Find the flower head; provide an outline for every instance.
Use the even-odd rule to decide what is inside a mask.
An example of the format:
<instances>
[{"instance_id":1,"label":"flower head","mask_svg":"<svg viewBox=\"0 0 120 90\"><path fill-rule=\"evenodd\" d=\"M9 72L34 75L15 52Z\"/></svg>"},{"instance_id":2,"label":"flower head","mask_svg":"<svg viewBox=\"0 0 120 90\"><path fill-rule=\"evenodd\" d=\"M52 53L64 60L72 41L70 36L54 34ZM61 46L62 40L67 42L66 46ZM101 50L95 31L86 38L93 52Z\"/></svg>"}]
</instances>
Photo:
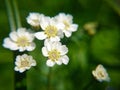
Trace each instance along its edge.
<instances>
[{"instance_id":1,"label":"flower head","mask_svg":"<svg viewBox=\"0 0 120 90\"><path fill-rule=\"evenodd\" d=\"M56 41L53 41L53 42L49 40L45 40L44 46L45 45L42 49L42 52L45 57L48 57L47 63L46 61L47 66L51 66L50 67L54 66L55 63L59 65L63 64L62 63L66 65L68 64L69 60L68 56L66 55L68 51L68 49L64 44L63 46L60 42Z\"/></svg>"},{"instance_id":2,"label":"flower head","mask_svg":"<svg viewBox=\"0 0 120 90\"><path fill-rule=\"evenodd\" d=\"M14 71L19 71L20 73L24 72L24 71L29 69L33 66L36 66L36 62L33 58L33 57L26 54L22 54L24 55L18 55L16 58L15 65L16 65L14 69L16 70Z\"/></svg>"},{"instance_id":3,"label":"flower head","mask_svg":"<svg viewBox=\"0 0 120 90\"><path fill-rule=\"evenodd\" d=\"M43 16L44 18L44 15L43 14L35 13L30 13L28 17L25 19L27 19L27 23L34 27L40 27L40 21Z\"/></svg>"},{"instance_id":4,"label":"flower head","mask_svg":"<svg viewBox=\"0 0 120 90\"><path fill-rule=\"evenodd\" d=\"M98 26L98 23L96 22L90 22L86 23L83 27L88 33L90 35L95 35L97 26Z\"/></svg>"},{"instance_id":5,"label":"flower head","mask_svg":"<svg viewBox=\"0 0 120 90\"><path fill-rule=\"evenodd\" d=\"M57 23L54 19L54 18L47 17L43 17L41 20L40 25L43 31L35 33L35 37L40 40L48 39L52 41L60 41L60 38L64 37L63 36L63 34L61 30L64 26L62 23Z\"/></svg>"},{"instance_id":6,"label":"flower head","mask_svg":"<svg viewBox=\"0 0 120 90\"><path fill-rule=\"evenodd\" d=\"M63 31L66 37L70 37L73 31L74 32L77 30L78 26L77 24L73 24L73 20L71 19L73 19L72 15L63 13L61 13L56 16L55 17L56 21L59 22L63 23L64 25Z\"/></svg>"},{"instance_id":7,"label":"flower head","mask_svg":"<svg viewBox=\"0 0 120 90\"><path fill-rule=\"evenodd\" d=\"M105 81L110 81L110 79L106 70L103 66L103 64L102 66L101 64L97 66L95 70L92 71L93 76L100 82Z\"/></svg>"},{"instance_id":8,"label":"flower head","mask_svg":"<svg viewBox=\"0 0 120 90\"><path fill-rule=\"evenodd\" d=\"M9 49L12 50L19 50L21 52L26 51L24 50L31 51L35 49L35 43L33 43L34 37L34 35L26 30L25 28L18 28L18 30L16 31L11 32L9 35L10 37L5 38L4 41L3 45L4 47Z\"/></svg>"}]
</instances>

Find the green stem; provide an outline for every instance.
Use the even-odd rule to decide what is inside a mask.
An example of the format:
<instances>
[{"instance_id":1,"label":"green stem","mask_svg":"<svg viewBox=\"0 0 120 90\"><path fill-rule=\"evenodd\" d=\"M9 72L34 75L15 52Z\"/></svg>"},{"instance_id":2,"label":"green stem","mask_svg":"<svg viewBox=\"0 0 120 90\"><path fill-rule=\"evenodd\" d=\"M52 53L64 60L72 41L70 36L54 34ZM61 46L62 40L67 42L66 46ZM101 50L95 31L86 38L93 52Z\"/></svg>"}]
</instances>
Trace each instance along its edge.
<instances>
[{"instance_id":1,"label":"green stem","mask_svg":"<svg viewBox=\"0 0 120 90\"><path fill-rule=\"evenodd\" d=\"M47 83L47 90L51 90L51 82L52 70L51 71L52 68L50 66L47 79L48 80Z\"/></svg>"},{"instance_id":2,"label":"green stem","mask_svg":"<svg viewBox=\"0 0 120 90\"><path fill-rule=\"evenodd\" d=\"M10 26L11 31L15 31L16 29L14 18L12 11L12 6L11 8L10 0L5 0L5 2L7 10L8 17Z\"/></svg>"},{"instance_id":3,"label":"green stem","mask_svg":"<svg viewBox=\"0 0 120 90\"><path fill-rule=\"evenodd\" d=\"M26 75L27 74L26 71L22 73L20 73L16 71L14 71L14 90L27 90L27 87L26 78L27 80ZM14 61L15 63L16 57L17 55L21 55L25 53L26 53L28 52L23 52L15 51L13 52L14 56ZM15 67L15 66L14 65L14 67Z\"/></svg>"},{"instance_id":4,"label":"green stem","mask_svg":"<svg viewBox=\"0 0 120 90\"><path fill-rule=\"evenodd\" d=\"M17 0L11 0L13 1L13 5L14 9L15 17L17 25L17 28L19 28L23 25L21 25L20 13L19 15L18 5L16 1Z\"/></svg>"}]
</instances>

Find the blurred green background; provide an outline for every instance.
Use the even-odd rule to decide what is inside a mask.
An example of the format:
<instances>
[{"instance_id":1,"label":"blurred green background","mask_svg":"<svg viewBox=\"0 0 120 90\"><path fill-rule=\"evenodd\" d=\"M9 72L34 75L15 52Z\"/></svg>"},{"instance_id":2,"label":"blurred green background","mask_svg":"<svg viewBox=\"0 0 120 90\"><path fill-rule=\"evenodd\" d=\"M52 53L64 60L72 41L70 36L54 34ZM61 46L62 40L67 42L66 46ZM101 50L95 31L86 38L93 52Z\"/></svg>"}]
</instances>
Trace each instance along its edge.
<instances>
[{"instance_id":1,"label":"blurred green background","mask_svg":"<svg viewBox=\"0 0 120 90\"><path fill-rule=\"evenodd\" d=\"M42 55L41 50L42 45L43 47L43 41L34 40L37 44L37 48L32 52L29 53L33 56L37 63L37 67L33 68L32 68L28 71L27 72L27 86L28 90L47 90L47 84L49 76L50 76L50 90L85 90L84 87L90 82L93 77L91 73L93 69L95 69L98 64L103 64L104 66L107 70L111 79L110 83L105 82L99 83L100 82L91 83L91 84L88 88L88 90L120 90L120 0L17 0L18 5L22 24L22 26L28 28L32 28L26 23L26 18L30 12L37 12L42 13L49 16L54 16L61 12L68 13L72 15L73 15L73 18L75 24L76 22L79 26L78 30L71 35L73 36L69 38L65 38L62 40L63 44L66 44L69 49L69 51L68 55L70 59L69 63L66 67L66 65L60 65L62 66L55 65L52 69L50 75L49 74L49 69L46 65L46 58ZM0 34L0 90L13 90L14 88L14 67L13 52L7 49L3 48L2 44L5 37L8 37L10 31L10 27L8 22L8 18L5 4L4 0L2 0L0 4L0 29L1 27ZM97 23L97 25L91 29L85 30L85 24L90 22ZM96 33L92 34L91 35L90 30L96 31Z\"/></svg>"}]
</instances>

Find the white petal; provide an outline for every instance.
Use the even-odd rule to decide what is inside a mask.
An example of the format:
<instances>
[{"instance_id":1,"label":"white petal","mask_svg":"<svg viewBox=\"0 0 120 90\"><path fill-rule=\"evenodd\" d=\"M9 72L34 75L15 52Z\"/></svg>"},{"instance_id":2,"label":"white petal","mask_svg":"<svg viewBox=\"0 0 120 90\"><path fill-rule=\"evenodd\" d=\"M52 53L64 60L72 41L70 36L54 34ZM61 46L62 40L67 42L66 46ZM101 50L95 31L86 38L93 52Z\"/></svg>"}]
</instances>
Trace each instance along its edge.
<instances>
[{"instance_id":1,"label":"white petal","mask_svg":"<svg viewBox=\"0 0 120 90\"><path fill-rule=\"evenodd\" d=\"M26 32L26 28L18 28L17 33L17 34L19 37L24 36L27 31Z\"/></svg>"},{"instance_id":2,"label":"white petal","mask_svg":"<svg viewBox=\"0 0 120 90\"><path fill-rule=\"evenodd\" d=\"M43 47L42 50L42 52L44 56L48 56L48 51L46 47Z\"/></svg>"},{"instance_id":3,"label":"white petal","mask_svg":"<svg viewBox=\"0 0 120 90\"><path fill-rule=\"evenodd\" d=\"M52 46L52 42L48 39L47 38L44 42L44 44L49 52L50 50L51 52Z\"/></svg>"},{"instance_id":4,"label":"white petal","mask_svg":"<svg viewBox=\"0 0 120 90\"><path fill-rule=\"evenodd\" d=\"M44 32L37 32L36 34L35 32L35 37L40 40L42 40L46 38L47 37Z\"/></svg>"},{"instance_id":5,"label":"white petal","mask_svg":"<svg viewBox=\"0 0 120 90\"><path fill-rule=\"evenodd\" d=\"M62 63L61 59L59 60L58 60L55 62L59 65L63 64Z\"/></svg>"},{"instance_id":6,"label":"white petal","mask_svg":"<svg viewBox=\"0 0 120 90\"><path fill-rule=\"evenodd\" d=\"M15 71L19 71L18 67L15 67L14 69Z\"/></svg>"},{"instance_id":7,"label":"white petal","mask_svg":"<svg viewBox=\"0 0 120 90\"><path fill-rule=\"evenodd\" d=\"M26 50L26 47L19 47L19 52L22 52Z\"/></svg>"},{"instance_id":8,"label":"white petal","mask_svg":"<svg viewBox=\"0 0 120 90\"><path fill-rule=\"evenodd\" d=\"M36 61L34 59L31 64L31 66L36 66Z\"/></svg>"},{"instance_id":9,"label":"white petal","mask_svg":"<svg viewBox=\"0 0 120 90\"><path fill-rule=\"evenodd\" d=\"M64 29L65 27L66 26L62 23L58 23L57 25L56 23L56 27L60 30L60 29Z\"/></svg>"},{"instance_id":10,"label":"white petal","mask_svg":"<svg viewBox=\"0 0 120 90\"><path fill-rule=\"evenodd\" d=\"M3 45L5 48L9 48L11 50L17 50L18 49L17 45L13 42L12 42L10 38L5 38L4 41Z\"/></svg>"},{"instance_id":11,"label":"white petal","mask_svg":"<svg viewBox=\"0 0 120 90\"><path fill-rule=\"evenodd\" d=\"M66 65L68 64L69 60L68 56L67 55L63 55L65 56L61 57L62 62Z\"/></svg>"},{"instance_id":12,"label":"white petal","mask_svg":"<svg viewBox=\"0 0 120 90\"><path fill-rule=\"evenodd\" d=\"M41 28L44 30L45 30L45 28L49 25L50 19L50 17L42 17L40 23Z\"/></svg>"},{"instance_id":13,"label":"white petal","mask_svg":"<svg viewBox=\"0 0 120 90\"><path fill-rule=\"evenodd\" d=\"M20 68L19 72L21 73L25 71L25 68Z\"/></svg>"},{"instance_id":14,"label":"white petal","mask_svg":"<svg viewBox=\"0 0 120 90\"><path fill-rule=\"evenodd\" d=\"M72 24L70 28L70 32L71 30L72 32L77 31L78 25L76 24Z\"/></svg>"},{"instance_id":15,"label":"white petal","mask_svg":"<svg viewBox=\"0 0 120 90\"><path fill-rule=\"evenodd\" d=\"M18 35L17 37L17 32L13 31L15 32L11 32L10 34L10 38L14 41L17 41Z\"/></svg>"},{"instance_id":16,"label":"white petal","mask_svg":"<svg viewBox=\"0 0 120 90\"><path fill-rule=\"evenodd\" d=\"M71 31L66 31L64 32L66 37L70 37L72 33Z\"/></svg>"},{"instance_id":17,"label":"white petal","mask_svg":"<svg viewBox=\"0 0 120 90\"><path fill-rule=\"evenodd\" d=\"M35 43L31 43L28 47L27 45L27 51L33 51L34 50L36 46Z\"/></svg>"},{"instance_id":18,"label":"white petal","mask_svg":"<svg viewBox=\"0 0 120 90\"><path fill-rule=\"evenodd\" d=\"M53 67L54 65L56 63L51 60L47 60L46 64L48 65L46 66Z\"/></svg>"},{"instance_id":19,"label":"white petal","mask_svg":"<svg viewBox=\"0 0 120 90\"><path fill-rule=\"evenodd\" d=\"M65 37L64 36L63 31L61 30L58 31L58 36L61 38Z\"/></svg>"},{"instance_id":20,"label":"white petal","mask_svg":"<svg viewBox=\"0 0 120 90\"><path fill-rule=\"evenodd\" d=\"M60 41L60 37L56 36L55 37L51 37L50 40L51 41Z\"/></svg>"},{"instance_id":21,"label":"white petal","mask_svg":"<svg viewBox=\"0 0 120 90\"><path fill-rule=\"evenodd\" d=\"M59 50L61 55L65 55L68 51L68 47L67 49L66 45L61 45L63 46L59 47Z\"/></svg>"}]
</instances>

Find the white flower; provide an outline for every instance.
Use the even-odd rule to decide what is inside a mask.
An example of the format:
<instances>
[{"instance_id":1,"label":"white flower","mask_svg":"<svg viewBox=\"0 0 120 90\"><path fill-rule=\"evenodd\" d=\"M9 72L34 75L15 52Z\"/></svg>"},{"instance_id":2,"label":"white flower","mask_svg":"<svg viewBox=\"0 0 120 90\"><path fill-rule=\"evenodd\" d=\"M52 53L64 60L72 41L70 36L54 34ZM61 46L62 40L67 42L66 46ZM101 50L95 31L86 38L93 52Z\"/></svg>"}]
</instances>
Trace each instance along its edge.
<instances>
[{"instance_id":1,"label":"white flower","mask_svg":"<svg viewBox=\"0 0 120 90\"><path fill-rule=\"evenodd\" d=\"M47 63L46 61L47 66L51 67L54 66L55 63L59 65L63 64L62 63L66 65L68 64L69 60L68 56L66 55L68 51L68 47L67 49L66 45L62 45L60 42L56 41L53 42L49 40L45 40L44 45L46 45L42 48L42 52L45 57L48 57Z\"/></svg>"},{"instance_id":2,"label":"white flower","mask_svg":"<svg viewBox=\"0 0 120 90\"><path fill-rule=\"evenodd\" d=\"M40 26L40 21L43 16L44 18L44 15L43 14L35 13L30 13L28 17L25 19L27 19L27 23L31 25L31 26L38 27Z\"/></svg>"},{"instance_id":3,"label":"white flower","mask_svg":"<svg viewBox=\"0 0 120 90\"><path fill-rule=\"evenodd\" d=\"M41 20L40 24L42 29L43 29L43 31L35 33L35 37L40 40L49 39L53 41L60 41L60 37L61 39L63 37L63 33L62 33L61 29L63 29L64 25L61 23L59 23L55 22L54 18L47 17L43 17Z\"/></svg>"},{"instance_id":4,"label":"white flower","mask_svg":"<svg viewBox=\"0 0 120 90\"><path fill-rule=\"evenodd\" d=\"M18 55L16 58L15 65L16 65L14 69L15 71L19 71L20 73L24 72L24 71L29 69L33 66L36 66L36 62L33 58L32 56L25 54L21 55Z\"/></svg>"},{"instance_id":5,"label":"white flower","mask_svg":"<svg viewBox=\"0 0 120 90\"><path fill-rule=\"evenodd\" d=\"M106 70L103 66L104 65L99 64L96 68L96 69L92 71L93 76L100 82L104 81L108 81L109 83L110 79Z\"/></svg>"},{"instance_id":6,"label":"white flower","mask_svg":"<svg viewBox=\"0 0 120 90\"><path fill-rule=\"evenodd\" d=\"M58 14L55 18L57 22L60 22L64 24L64 28L63 31L66 37L70 37L73 31L74 32L77 30L78 26L77 24L73 24L73 19L72 15L63 13L59 13L61 14Z\"/></svg>"},{"instance_id":7,"label":"white flower","mask_svg":"<svg viewBox=\"0 0 120 90\"><path fill-rule=\"evenodd\" d=\"M35 44L34 42L33 44L34 36L34 35L26 30L25 28L18 28L18 30L16 31L11 32L9 35L10 37L5 38L4 41L3 45L4 47L9 49L12 50L19 50L21 52L26 51L24 50L30 51L34 50L36 45Z\"/></svg>"}]
</instances>

